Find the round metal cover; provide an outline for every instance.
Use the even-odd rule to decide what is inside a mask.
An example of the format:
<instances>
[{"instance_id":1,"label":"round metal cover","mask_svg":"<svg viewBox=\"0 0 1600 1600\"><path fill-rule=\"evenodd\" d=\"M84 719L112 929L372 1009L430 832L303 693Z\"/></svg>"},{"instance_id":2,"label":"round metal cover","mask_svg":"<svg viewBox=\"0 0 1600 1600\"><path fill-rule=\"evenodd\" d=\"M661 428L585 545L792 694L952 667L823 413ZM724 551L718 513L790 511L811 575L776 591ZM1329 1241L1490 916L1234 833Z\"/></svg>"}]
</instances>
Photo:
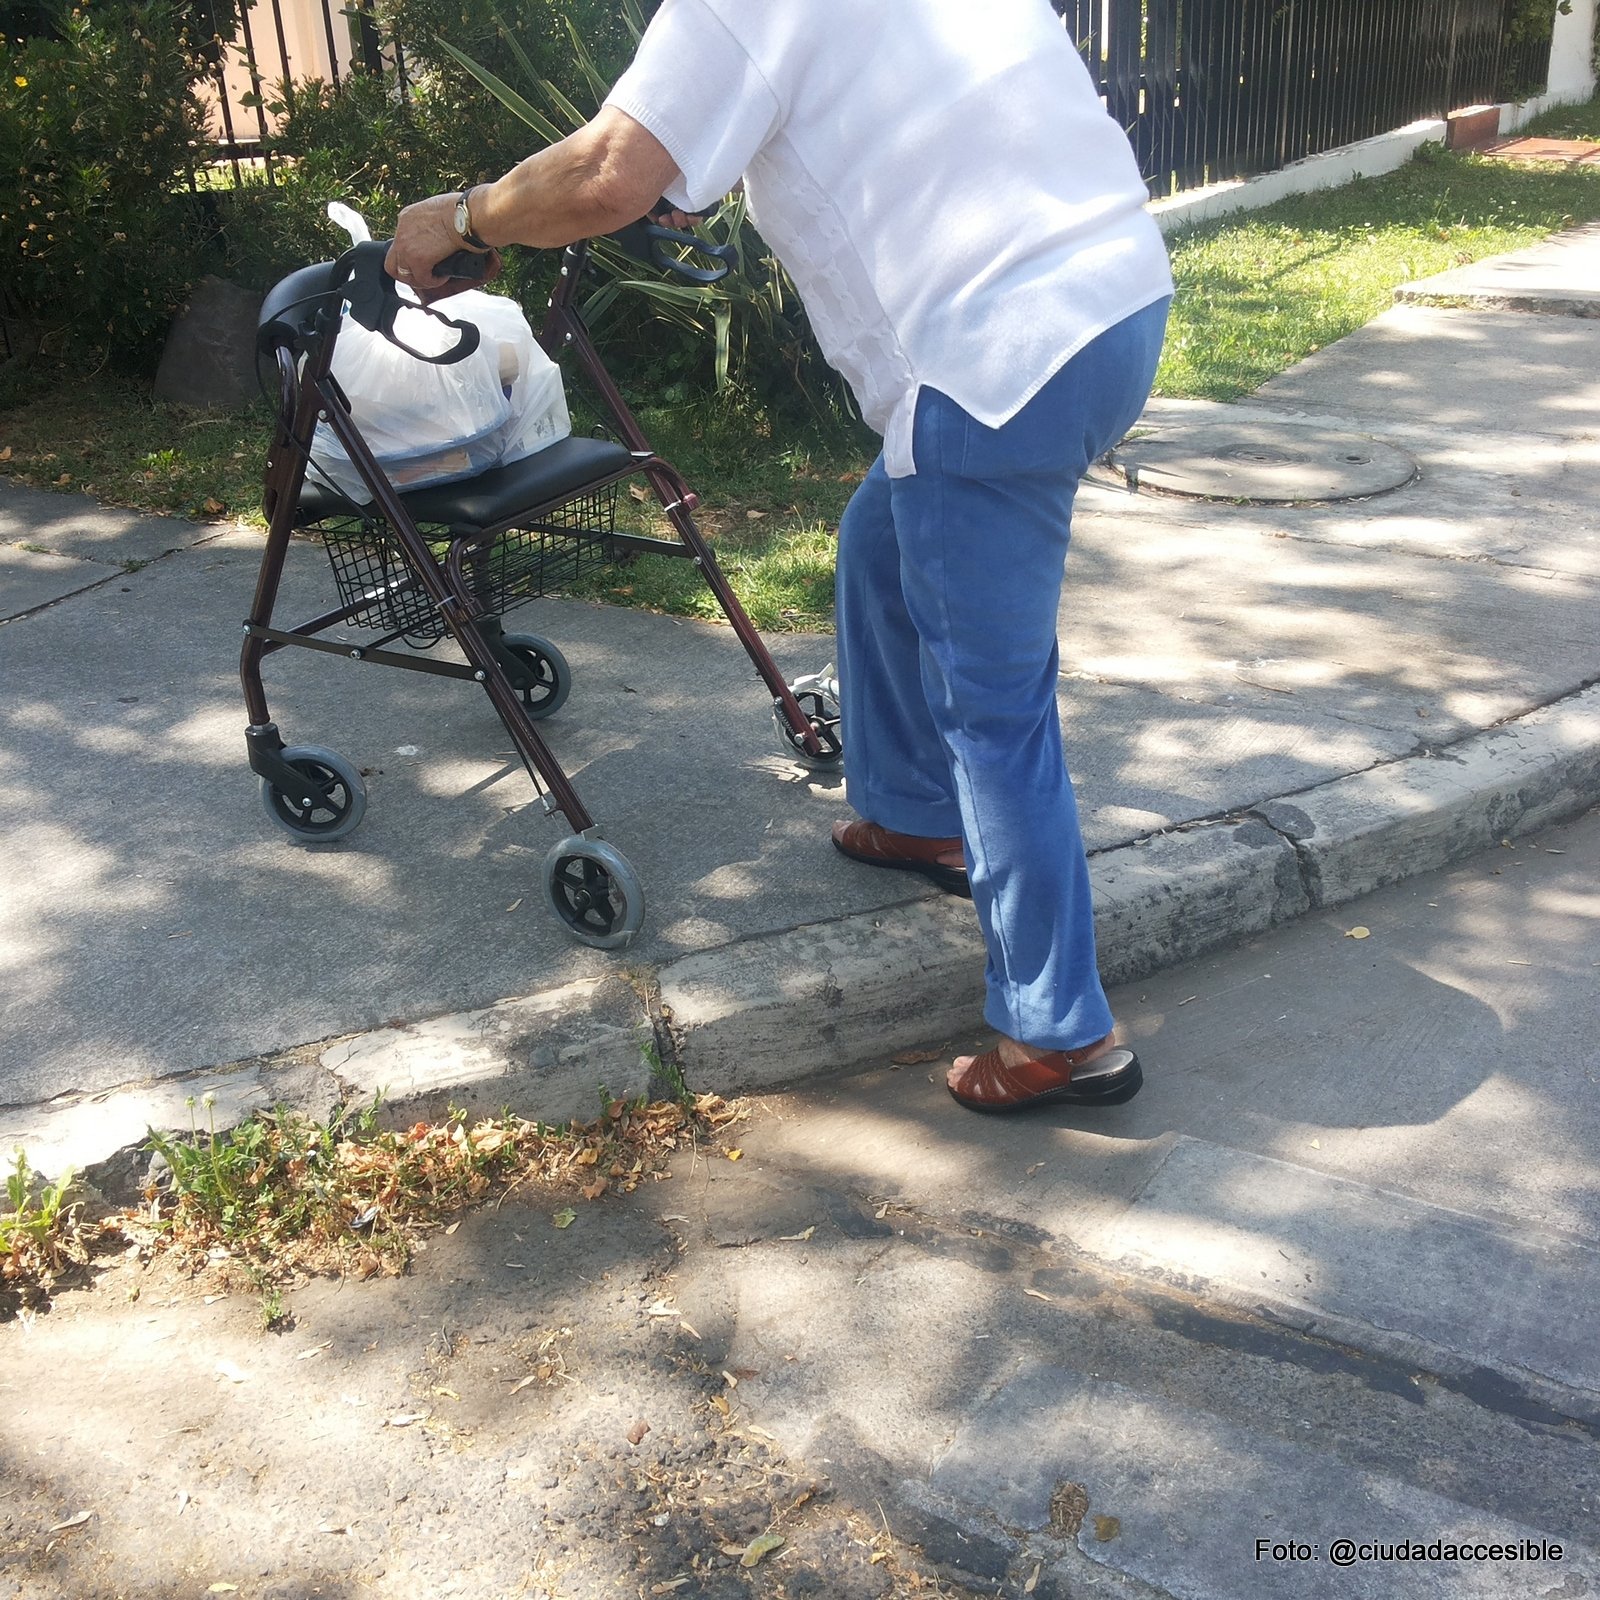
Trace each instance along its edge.
<instances>
[{"instance_id":1,"label":"round metal cover","mask_svg":"<svg viewBox=\"0 0 1600 1600\"><path fill-rule=\"evenodd\" d=\"M1224 420L1174 424L1142 437L1131 437L1106 457L1107 465L1131 488L1213 500L1275 504L1348 500L1381 494L1410 482L1417 473L1416 461L1404 451L1363 436L1317 426L1238 416Z\"/></svg>"}]
</instances>

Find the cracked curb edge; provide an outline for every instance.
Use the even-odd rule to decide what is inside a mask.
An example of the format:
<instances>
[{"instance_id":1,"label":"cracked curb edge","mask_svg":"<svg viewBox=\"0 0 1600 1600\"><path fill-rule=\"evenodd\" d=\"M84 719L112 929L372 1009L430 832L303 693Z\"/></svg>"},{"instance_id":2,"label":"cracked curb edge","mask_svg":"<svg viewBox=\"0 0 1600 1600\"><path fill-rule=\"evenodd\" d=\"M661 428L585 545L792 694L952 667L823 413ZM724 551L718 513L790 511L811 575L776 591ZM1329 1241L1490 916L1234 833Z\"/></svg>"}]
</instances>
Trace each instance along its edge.
<instances>
[{"instance_id":1,"label":"cracked curb edge","mask_svg":"<svg viewBox=\"0 0 1600 1600\"><path fill-rule=\"evenodd\" d=\"M625 1098L676 1083L726 1094L788 1086L923 1042L973 1030L982 1014L984 949L968 902L941 895L751 938L679 958L658 970L629 968L494 1005L299 1047L276 1056L89 1095L0 1109L0 1153L23 1144L35 1168L52 1176L69 1164L106 1188L126 1188L148 1127L187 1130L190 1098L213 1092L219 1130L277 1102L325 1115L341 1097L368 1100L381 1090L389 1117L438 1116L452 1105L483 1113L511 1110L554 1123L597 1113L600 1087ZM1538 831L1600 803L1600 686L1592 686L1447 747L1394 761L1226 816L1173 829L1090 857L1102 973L1108 985L1124 983L1467 856L1503 839Z\"/></svg>"}]
</instances>

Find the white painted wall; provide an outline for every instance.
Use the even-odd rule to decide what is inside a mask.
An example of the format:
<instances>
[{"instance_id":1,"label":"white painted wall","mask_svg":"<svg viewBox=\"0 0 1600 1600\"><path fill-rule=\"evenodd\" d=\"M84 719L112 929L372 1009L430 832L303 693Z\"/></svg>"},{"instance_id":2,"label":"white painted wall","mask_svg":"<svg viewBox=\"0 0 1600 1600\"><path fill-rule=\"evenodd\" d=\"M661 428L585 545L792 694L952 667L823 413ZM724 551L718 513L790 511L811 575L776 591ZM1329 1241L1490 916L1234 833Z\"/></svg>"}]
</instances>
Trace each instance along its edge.
<instances>
[{"instance_id":1,"label":"white painted wall","mask_svg":"<svg viewBox=\"0 0 1600 1600\"><path fill-rule=\"evenodd\" d=\"M1378 176L1401 168L1423 144L1443 142L1446 126L1442 119L1427 119L1389 133L1324 152L1261 176L1215 184L1151 202L1149 208L1163 232L1242 210L1256 209L1291 195L1339 187L1358 178Z\"/></svg>"},{"instance_id":2,"label":"white painted wall","mask_svg":"<svg viewBox=\"0 0 1600 1600\"><path fill-rule=\"evenodd\" d=\"M1571 12L1563 15L1558 11L1553 35L1547 92L1531 100L1502 108L1501 133L1508 134L1517 131L1545 111L1555 106L1584 102L1592 97L1596 89L1593 59L1597 0L1571 0Z\"/></svg>"},{"instance_id":3,"label":"white painted wall","mask_svg":"<svg viewBox=\"0 0 1600 1600\"><path fill-rule=\"evenodd\" d=\"M1586 100L1593 95L1596 84L1593 62L1594 33L1596 16L1596 0L1571 0L1571 13L1566 15L1557 14L1553 39L1548 94L1567 103Z\"/></svg>"}]
</instances>

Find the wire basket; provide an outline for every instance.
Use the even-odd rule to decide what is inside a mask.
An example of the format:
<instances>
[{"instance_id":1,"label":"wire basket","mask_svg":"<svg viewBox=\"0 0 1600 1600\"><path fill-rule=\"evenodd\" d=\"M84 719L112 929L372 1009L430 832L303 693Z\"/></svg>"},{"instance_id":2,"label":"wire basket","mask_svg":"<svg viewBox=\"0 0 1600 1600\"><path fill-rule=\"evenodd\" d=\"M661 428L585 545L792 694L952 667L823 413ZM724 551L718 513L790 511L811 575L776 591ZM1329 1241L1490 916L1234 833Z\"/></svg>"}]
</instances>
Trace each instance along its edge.
<instances>
[{"instance_id":1,"label":"wire basket","mask_svg":"<svg viewBox=\"0 0 1600 1600\"><path fill-rule=\"evenodd\" d=\"M617 486L613 484L585 493L543 513L527 524L465 549L461 564L473 597L486 613L498 615L565 586L608 559L615 526ZM388 523L375 513L364 517L328 517L312 526L323 539L342 604L359 606L345 620L349 626L402 634L417 640L441 638L446 629L417 572ZM424 524L419 528L438 562L443 563L451 542L447 529Z\"/></svg>"}]
</instances>

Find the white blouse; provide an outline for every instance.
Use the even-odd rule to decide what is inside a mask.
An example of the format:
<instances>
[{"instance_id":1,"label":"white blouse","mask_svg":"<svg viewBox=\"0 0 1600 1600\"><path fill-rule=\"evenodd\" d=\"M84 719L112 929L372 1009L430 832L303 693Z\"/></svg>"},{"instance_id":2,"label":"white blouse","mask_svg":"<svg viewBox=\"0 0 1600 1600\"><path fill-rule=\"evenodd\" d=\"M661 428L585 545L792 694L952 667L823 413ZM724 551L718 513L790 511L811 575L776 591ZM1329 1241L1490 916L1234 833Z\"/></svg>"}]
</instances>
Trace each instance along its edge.
<instances>
[{"instance_id":1,"label":"white blouse","mask_svg":"<svg viewBox=\"0 0 1600 1600\"><path fill-rule=\"evenodd\" d=\"M1147 196L1127 139L1103 108L1086 67L1046 0L665 0L608 100L654 133L677 163L682 180L667 196L686 210L711 207L743 176L756 224L801 293L821 350L848 380L867 422L883 434L889 475L913 474L912 423L919 387L936 387L987 427L1008 421L1093 337L1172 291L1165 246L1144 207Z\"/></svg>"}]
</instances>

